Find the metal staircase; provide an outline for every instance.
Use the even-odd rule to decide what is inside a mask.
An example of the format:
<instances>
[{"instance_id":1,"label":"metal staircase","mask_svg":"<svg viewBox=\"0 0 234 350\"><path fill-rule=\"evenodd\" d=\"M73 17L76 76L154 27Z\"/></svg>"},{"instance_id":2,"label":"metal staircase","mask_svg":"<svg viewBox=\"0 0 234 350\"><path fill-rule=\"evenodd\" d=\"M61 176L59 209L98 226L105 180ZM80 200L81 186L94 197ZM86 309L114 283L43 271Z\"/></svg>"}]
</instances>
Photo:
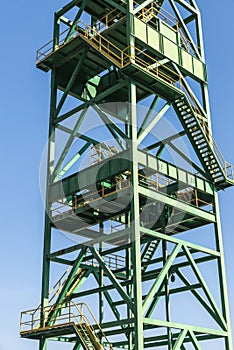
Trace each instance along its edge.
<instances>
[{"instance_id":1,"label":"metal staircase","mask_svg":"<svg viewBox=\"0 0 234 350\"><path fill-rule=\"evenodd\" d=\"M76 304L73 300L62 304L55 303L52 307L56 311L53 315L53 321L48 314L51 307L40 308L36 310L27 311L21 313L21 328L20 330L21 336L25 336L35 338L39 334L53 331L55 336L58 331L60 335L64 333L66 335L75 333L81 344L85 350L113 350L113 348L100 325L89 307L86 303L82 303ZM51 322L47 322L49 318Z\"/></svg>"},{"instance_id":2,"label":"metal staircase","mask_svg":"<svg viewBox=\"0 0 234 350\"><path fill-rule=\"evenodd\" d=\"M194 109L190 103L187 97L184 95L175 100L174 104L174 108L190 140L194 146L198 156L201 163L208 171L210 175L212 180L216 185L218 187L222 189L229 186L234 182L232 165L226 162L219 149L209 130L207 123L204 119L199 112L199 109Z\"/></svg>"},{"instance_id":3,"label":"metal staircase","mask_svg":"<svg viewBox=\"0 0 234 350\"><path fill-rule=\"evenodd\" d=\"M76 318L76 323L74 323L74 329L82 344L85 350L112 350L113 348L108 340L99 324L88 305L84 303L76 305L77 310L79 314L79 318ZM103 343L102 338L104 341Z\"/></svg>"},{"instance_id":4,"label":"metal staircase","mask_svg":"<svg viewBox=\"0 0 234 350\"><path fill-rule=\"evenodd\" d=\"M142 268L141 267L142 275L145 272L148 266L149 261L152 259L155 252L156 251L159 244L159 241L150 241L152 242L148 242L145 246L141 256L141 260Z\"/></svg>"}]
</instances>

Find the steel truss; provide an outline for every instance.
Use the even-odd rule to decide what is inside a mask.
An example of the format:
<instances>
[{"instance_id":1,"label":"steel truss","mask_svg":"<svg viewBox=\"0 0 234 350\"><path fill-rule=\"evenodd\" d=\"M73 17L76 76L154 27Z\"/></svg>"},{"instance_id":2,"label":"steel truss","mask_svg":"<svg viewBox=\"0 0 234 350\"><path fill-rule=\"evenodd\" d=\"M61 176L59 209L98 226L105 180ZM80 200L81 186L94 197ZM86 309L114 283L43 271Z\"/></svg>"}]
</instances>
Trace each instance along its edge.
<instances>
[{"instance_id":1,"label":"steel truss","mask_svg":"<svg viewBox=\"0 0 234 350\"><path fill-rule=\"evenodd\" d=\"M35 310L23 312L21 316L21 337L40 340L40 350L45 350L49 339L70 343L73 349L106 349L121 348L140 350L148 348L173 350L198 349L209 349L209 342L227 350L232 350L232 345L218 197L218 190L234 185L232 167L224 159L212 137L200 12L194 0L142 1L102 0L72 0L54 15L54 40L37 52L37 68L51 72L51 96L49 130L47 191L45 225L41 305ZM151 132L171 109L181 124L181 130L161 140L148 143L146 148L142 146ZM108 144L107 140L82 132L82 126L89 121L90 108L100 119L102 124L115 141L115 146ZM207 316L207 326L193 320L196 309L193 302L187 313L192 321L180 322L180 312L174 313L174 305L180 304L180 311L184 313L181 295L191 296ZM52 244L58 229L85 238L86 242L54 250ZM186 232L203 227L212 232L213 248L206 248L206 234L204 233L204 244L195 244ZM193 168L189 171L167 161L164 157L164 150L171 149ZM186 136L193 148L197 159L192 159L173 142ZM76 172L72 170L79 160L93 149L93 163ZM57 266L64 271L52 290L52 270ZM139 124L138 107L142 101L147 101L147 112ZM207 275L210 266L219 284L213 288ZM61 151L56 155L59 133L67 136ZM104 104L116 102L116 111ZM75 143L77 152L71 154ZM107 233L112 224L117 226ZM191 23L196 30L191 32Z\"/></svg>"}]
</instances>

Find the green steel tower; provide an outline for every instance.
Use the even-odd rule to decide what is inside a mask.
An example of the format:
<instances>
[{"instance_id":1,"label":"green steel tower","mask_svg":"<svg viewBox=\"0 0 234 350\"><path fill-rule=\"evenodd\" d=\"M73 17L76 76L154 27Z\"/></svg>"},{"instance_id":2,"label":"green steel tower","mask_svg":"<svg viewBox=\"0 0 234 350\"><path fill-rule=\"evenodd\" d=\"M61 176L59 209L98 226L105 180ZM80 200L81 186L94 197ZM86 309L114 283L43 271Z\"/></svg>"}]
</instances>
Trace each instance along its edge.
<instances>
[{"instance_id":1,"label":"green steel tower","mask_svg":"<svg viewBox=\"0 0 234 350\"><path fill-rule=\"evenodd\" d=\"M37 51L37 67L45 72L51 71L51 90L46 195L46 204L41 302L39 308L21 313L21 337L39 340L39 350L52 349L56 341L72 349L99 350L120 348L131 350L156 349L180 350L221 349L232 350L232 343L218 199L217 192L234 185L232 166L225 161L212 136L206 67L204 53L200 13L195 0L73 0L54 14L54 39ZM59 230L73 238L69 246Z\"/></svg>"}]
</instances>

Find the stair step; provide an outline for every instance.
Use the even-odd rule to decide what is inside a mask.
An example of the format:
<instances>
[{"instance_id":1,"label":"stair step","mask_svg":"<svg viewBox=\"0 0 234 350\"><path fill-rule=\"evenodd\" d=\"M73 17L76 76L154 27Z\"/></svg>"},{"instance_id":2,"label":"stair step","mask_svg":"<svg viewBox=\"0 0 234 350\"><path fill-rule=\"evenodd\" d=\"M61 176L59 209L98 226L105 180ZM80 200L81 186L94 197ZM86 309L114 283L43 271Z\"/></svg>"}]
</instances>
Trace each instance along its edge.
<instances>
[{"instance_id":1,"label":"stair step","mask_svg":"<svg viewBox=\"0 0 234 350\"><path fill-rule=\"evenodd\" d=\"M196 121L195 123L194 121L193 123L186 125L190 128L197 125Z\"/></svg>"},{"instance_id":2,"label":"stair step","mask_svg":"<svg viewBox=\"0 0 234 350\"><path fill-rule=\"evenodd\" d=\"M198 147L202 155L203 154L204 155L208 153L209 155L207 146L202 146L204 147Z\"/></svg>"},{"instance_id":3,"label":"stair step","mask_svg":"<svg viewBox=\"0 0 234 350\"><path fill-rule=\"evenodd\" d=\"M193 121L195 121L196 122L194 118L190 117L184 120L186 124L188 124Z\"/></svg>"},{"instance_id":4,"label":"stair step","mask_svg":"<svg viewBox=\"0 0 234 350\"><path fill-rule=\"evenodd\" d=\"M214 173L215 172L220 172L220 169L218 168L213 168L208 166L209 170L210 170Z\"/></svg>"},{"instance_id":5,"label":"stair step","mask_svg":"<svg viewBox=\"0 0 234 350\"><path fill-rule=\"evenodd\" d=\"M183 115L190 114L191 114L191 109L189 108L184 107L180 107L179 109L181 114Z\"/></svg>"},{"instance_id":6,"label":"stair step","mask_svg":"<svg viewBox=\"0 0 234 350\"><path fill-rule=\"evenodd\" d=\"M192 135L195 141L198 141L202 139L204 140L204 138L202 134L197 134L195 135L196 136Z\"/></svg>"},{"instance_id":7,"label":"stair step","mask_svg":"<svg viewBox=\"0 0 234 350\"><path fill-rule=\"evenodd\" d=\"M201 139L202 137L204 140L204 136L200 130L197 130L191 133L191 134L194 139L199 137L199 135Z\"/></svg>"},{"instance_id":8,"label":"stair step","mask_svg":"<svg viewBox=\"0 0 234 350\"><path fill-rule=\"evenodd\" d=\"M207 165L211 170L220 169L218 165L216 163L216 167L214 164L207 163Z\"/></svg>"},{"instance_id":9,"label":"stair step","mask_svg":"<svg viewBox=\"0 0 234 350\"><path fill-rule=\"evenodd\" d=\"M191 113L186 113L188 114L184 114L183 117L184 120L188 120L189 118L193 117Z\"/></svg>"},{"instance_id":10,"label":"stair step","mask_svg":"<svg viewBox=\"0 0 234 350\"><path fill-rule=\"evenodd\" d=\"M201 138L198 140L196 138L195 143L195 144L199 146L206 145L207 144L205 140Z\"/></svg>"},{"instance_id":11,"label":"stair step","mask_svg":"<svg viewBox=\"0 0 234 350\"><path fill-rule=\"evenodd\" d=\"M191 128L189 128L190 135L191 134L194 132L195 132L199 130L198 126L195 127Z\"/></svg>"},{"instance_id":12,"label":"stair step","mask_svg":"<svg viewBox=\"0 0 234 350\"><path fill-rule=\"evenodd\" d=\"M217 165L215 160L214 159L210 161L207 161L207 165L215 167L214 166L215 164L218 169L220 167Z\"/></svg>"},{"instance_id":13,"label":"stair step","mask_svg":"<svg viewBox=\"0 0 234 350\"><path fill-rule=\"evenodd\" d=\"M208 160L212 161L210 160L215 159L213 155L206 151L207 152L203 152L202 154L202 158L203 157L205 161L207 157L207 161Z\"/></svg>"}]
</instances>

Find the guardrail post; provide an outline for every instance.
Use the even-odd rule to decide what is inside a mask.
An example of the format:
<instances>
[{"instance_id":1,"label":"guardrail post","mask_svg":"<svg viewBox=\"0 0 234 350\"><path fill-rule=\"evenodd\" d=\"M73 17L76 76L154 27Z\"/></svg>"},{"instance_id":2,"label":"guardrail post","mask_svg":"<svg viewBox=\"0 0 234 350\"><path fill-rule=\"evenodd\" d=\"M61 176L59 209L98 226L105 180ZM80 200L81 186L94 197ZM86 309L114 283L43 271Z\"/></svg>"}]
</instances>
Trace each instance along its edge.
<instances>
[{"instance_id":1,"label":"guardrail post","mask_svg":"<svg viewBox=\"0 0 234 350\"><path fill-rule=\"evenodd\" d=\"M69 300L68 314L69 312L68 320L70 324L71 321L71 302Z\"/></svg>"}]
</instances>

